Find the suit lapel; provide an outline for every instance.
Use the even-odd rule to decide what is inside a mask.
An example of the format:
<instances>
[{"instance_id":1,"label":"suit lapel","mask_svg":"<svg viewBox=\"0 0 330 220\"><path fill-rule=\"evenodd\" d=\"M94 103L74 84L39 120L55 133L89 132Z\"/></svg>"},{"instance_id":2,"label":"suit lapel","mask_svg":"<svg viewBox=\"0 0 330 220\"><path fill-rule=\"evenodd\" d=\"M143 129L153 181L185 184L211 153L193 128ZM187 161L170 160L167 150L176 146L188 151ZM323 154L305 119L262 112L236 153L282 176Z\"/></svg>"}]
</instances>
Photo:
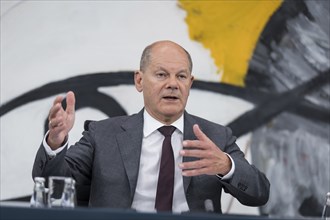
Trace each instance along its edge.
<instances>
[{"instance_id":1,"label":"suit lapel","mask_svg":"<svg viewBox=\"0 0 330 220\"><path fill-rule=\"evenodd\" d=\"M138 175L142 143L143 133L143 109L137 114L129 117L127 121L122 125L123 132L116 135L119 148L124 165L126 171L130 186L130 190L131 198L133 199L136 187ZM196 122L192 116L185 112L184 119L184 140L195 140L196 138L193 132L193 126ZM183 177L184 190L187 192L188 187L191 181L191 177ZM186 162L196 160L196 158L188 157L183 157L183 162Z\"/></svg>"},{"instance_id":2,"label":"suit lapel","mask_svg":"<svg viewBox=\"0 0 330 220\"><path fill-rule=\"evenodd\" d=\"M116 135L119 148L130 185L130 190L131 198L133 199L136 187L139 169L140 158L142 142L143 134L143 109L137 114L129 117L127 121L122 125L123 132Z\"/></svg>"},{"instance_id":3,"label":"suit lapel","mask_svg":"<svg viewBox=\"0 0 330 220\"><path fill-rule=\"evenodd\" d=\"M183 139L186 140L195 140L197 139L193 132L193 126L196 122L197 123L191 115L186 112L184 114L184 135ZM183 176L183 183L185 192L187 192L188 187L191 181L191 178L193 177L189 177ZM190 157L183 157L183 162L187 162L196 160L196 158Z\"/></svg>"}]
</instances>

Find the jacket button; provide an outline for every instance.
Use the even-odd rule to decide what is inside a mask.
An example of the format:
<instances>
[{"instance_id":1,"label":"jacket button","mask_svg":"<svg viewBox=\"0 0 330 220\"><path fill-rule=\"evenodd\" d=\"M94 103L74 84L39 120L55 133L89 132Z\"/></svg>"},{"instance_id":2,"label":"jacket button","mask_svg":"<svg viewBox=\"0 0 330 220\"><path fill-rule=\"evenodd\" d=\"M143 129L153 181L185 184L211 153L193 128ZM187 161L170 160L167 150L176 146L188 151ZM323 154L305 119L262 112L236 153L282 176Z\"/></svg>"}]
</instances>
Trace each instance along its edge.
<instances>
[{"instance_id":1,"label":"jacket button","mask_svg":"<svg viewBox=\"0 0 330 220\"><path fill-rule=\"evenodd\" d=\"M238 183L238 188L243 191L245 191L247 188L247 186L241 183Z\"/></svg>"},{"instance_id":2,"label":"jacket button","mask_svg":"<svg viewBox=\"0 0 330 220\"><path fill-rule=\"evenodd\" d=\"M44 164L43 163L41 160L39 163L39 168L42 169L43 169Z\"/></svg>"}]
</instances>

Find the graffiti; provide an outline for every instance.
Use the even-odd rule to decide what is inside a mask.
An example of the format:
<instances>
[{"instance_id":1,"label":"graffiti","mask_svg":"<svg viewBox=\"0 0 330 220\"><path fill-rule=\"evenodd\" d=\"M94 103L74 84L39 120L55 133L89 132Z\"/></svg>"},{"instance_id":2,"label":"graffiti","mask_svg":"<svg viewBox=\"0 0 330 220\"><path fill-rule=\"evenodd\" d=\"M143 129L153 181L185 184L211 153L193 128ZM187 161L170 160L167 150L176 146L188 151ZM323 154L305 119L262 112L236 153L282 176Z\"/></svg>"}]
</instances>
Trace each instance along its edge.
<instances>
[{"instance_id":1,"label":"graffiti","mask_svg":"<svg viewBox=\"0 0 330 220\"><path fill-rule=\"evenodd\" d=\"M239 137L253 130L266 123L274 117L282 112L287 110L291 112L299 114L311 111L317 111L316 107L312 105L305 105L302 101L302 97L309 92L327 83L326 79L330 76L330 72L328 71L321 74L302 85L288 92L281 94L262 93L247 89L227 84L201 81L197 79L193 84L192 89L204 90L236 97L252 102L258 106L252 110L247 112L227 125L232 128L235 135ZM14 109L28 103L72 90L76 96L76 110L87 107L91 107L97 109L111 117L127 114L122 106L111 97L99 92L98 89L100 87L122 85L134 85L133 71L121 72L97 73L82 75L64 80L47 84L26 93L6 103L0 107L0 117ZM309 115L310 118L317 120L327 119L330 115L329 111L320 111L317 115ZM47 118L45 120L45 131L49 130ZM63 100L63 106L65 109L65 100ZM301 111L295 111L296 108L303 110Z\"/></svg>"},{"instance_id":2,"label":"graffiti","mask_svg":"<svg viewBox=\"0 0 330 220\"><path fill-rule=\"evenodd\" d=\"M275 216L321 216L322 209L326 192L330 191L330 131L330 117L326 115L318 120L308 115L318 116L320 112L330 112L330 77L326 75L323 79L325 83L319 84L315 90L303 94L302 90L309 89L303 86L309 84L313 87L312 79L325 73L330 67L329 18L329 1L284 1L280 8L274 13L260 37L249 66L249 71L245 79L245 87L284 95L276 105L280 105L287 100L296 92L300 93L297 97L303 98L304 105L313 106L313 110L293 108L303 114L281 113L267 124L256 129L252 135L251 148L253 163L262 168L272 183L270 200L266 206L262 208L260 212Z\"/></svg>"}]
</instances>

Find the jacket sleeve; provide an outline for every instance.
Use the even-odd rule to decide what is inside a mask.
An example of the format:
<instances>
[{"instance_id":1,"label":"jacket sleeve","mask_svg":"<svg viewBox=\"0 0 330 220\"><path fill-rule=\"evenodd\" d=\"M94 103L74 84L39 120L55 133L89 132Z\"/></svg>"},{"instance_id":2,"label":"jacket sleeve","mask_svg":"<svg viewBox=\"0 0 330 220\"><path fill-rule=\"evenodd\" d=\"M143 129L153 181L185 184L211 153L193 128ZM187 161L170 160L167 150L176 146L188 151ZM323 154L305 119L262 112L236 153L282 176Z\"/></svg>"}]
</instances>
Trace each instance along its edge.
<instances>
[{"instance_id":1,"label":"jacket sleeve","mask_svg":"<svg viewBox=\"0 0 330 220\"><path fill-rule=\"evenodd\" d=\"M50 176L65 176L72 177L76 180L77 184L84 184L82 185L90 184L91 173L93 160L94 144L92 134L94 130L90 128L89 130L83 132L83 137L77 143L73 145L68 148L67 146L59 153L55 157L51 157L47 154L43 144L39 147L34 163L32 171L32 178L39 176L47 178Z\"/></svg>"},{"instance_id":2,"label":"jacket sleeve","mask_svg":"<svg viewBox=\"0 0 330 220\"><path fill-rule=\"evenodd\" d=\"M66 146L61 152L56 155L56 157L50 157L47 153L43 144L41 144L37 152L34 163L32 171L32 177L38 177L59 176L66 176L62 169L58 169L64 162L65 164L64 158L67 150Z\"/></svg>"},{"instance_id":3,"label":"jacket sleeve","mask_svg":"<svg viewBox=\"0 0 330 220\"><path fill-rule=\"evenodd\" d=\"M230 155L234 161L235 165L235 170L233 176L229 180L225 180L221 181L223 186L226 193L229 193L237 199L241 203L244 205L253 206L260 206L266 204L269 198L270 184L266 176L253 165L249 164L249 162L244 158L244 154L235 143L236 139L229 128L226 128L227 143L225 147L224 151Z\"/></svg>"}]
</instances>

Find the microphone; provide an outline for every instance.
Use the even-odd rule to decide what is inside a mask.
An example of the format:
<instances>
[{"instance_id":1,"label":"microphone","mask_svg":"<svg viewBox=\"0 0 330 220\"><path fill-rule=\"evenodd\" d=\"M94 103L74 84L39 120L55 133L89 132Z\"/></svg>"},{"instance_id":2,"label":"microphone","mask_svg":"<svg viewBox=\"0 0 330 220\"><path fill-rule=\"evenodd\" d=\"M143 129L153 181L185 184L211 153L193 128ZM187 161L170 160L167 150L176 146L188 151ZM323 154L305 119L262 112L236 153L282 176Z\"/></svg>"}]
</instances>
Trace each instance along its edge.
<instances>
[{"instance_id":1,"label":"microphone","mask_svg":"<svg viewBox=\"0 0 330 220\"><path fill-rule=\"evenodd\" d=\"M204 202L205 211L208 212L214 212L214 208L213 201L210 199L206 199Z\"/></svg>"}]
</instances>

